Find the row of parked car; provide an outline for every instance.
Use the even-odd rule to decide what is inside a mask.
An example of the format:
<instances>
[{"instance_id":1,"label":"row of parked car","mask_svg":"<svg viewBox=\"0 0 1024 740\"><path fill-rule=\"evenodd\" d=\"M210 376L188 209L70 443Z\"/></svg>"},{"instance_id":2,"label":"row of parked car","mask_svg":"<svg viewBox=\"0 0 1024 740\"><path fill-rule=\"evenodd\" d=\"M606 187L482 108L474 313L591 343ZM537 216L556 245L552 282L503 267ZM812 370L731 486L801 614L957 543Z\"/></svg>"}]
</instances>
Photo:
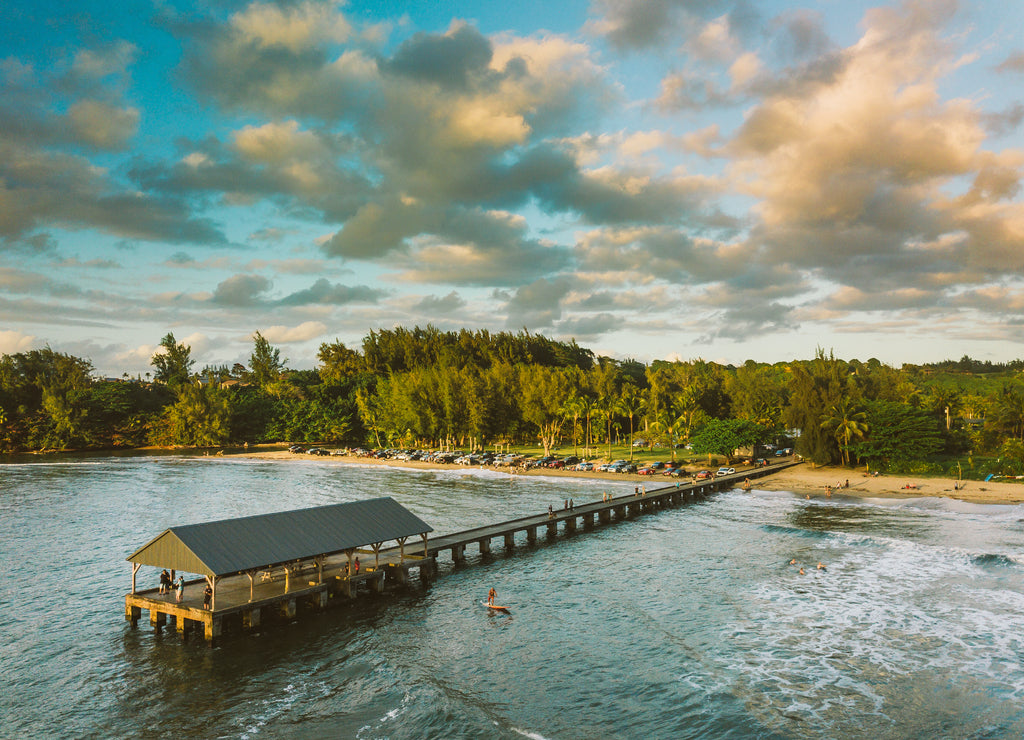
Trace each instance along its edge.
<instances>
[{"instance_id":1,"label":"row of parked car","mask_svg":"<svg viewBox=\"0 0 1024 740\"><path fill-rule=\"evenodd\" d=\"M637 465L627 460L597 463L584 460L576 456L545 456L535 459L530 456L510 453L504 454L487 452L467 453L460 451L436 451L388 448L390 449L371 450L363 448L330 450L316 446L307 448L300 445L292 445L288 451L297 454L324 455L348 455L405 461L416 461L473 466L518 467L526 469L542 468L570 470L580 472L596 471L618 473L636 473L647 476L660 475L675 477L695 477L698 481L735 473L735 468L723 467L714 472L707 470L689 471L678 461L646 463L638 469ZM767 460L759 460L754 462L767 464Z\"/></svg>"}]
</instances>

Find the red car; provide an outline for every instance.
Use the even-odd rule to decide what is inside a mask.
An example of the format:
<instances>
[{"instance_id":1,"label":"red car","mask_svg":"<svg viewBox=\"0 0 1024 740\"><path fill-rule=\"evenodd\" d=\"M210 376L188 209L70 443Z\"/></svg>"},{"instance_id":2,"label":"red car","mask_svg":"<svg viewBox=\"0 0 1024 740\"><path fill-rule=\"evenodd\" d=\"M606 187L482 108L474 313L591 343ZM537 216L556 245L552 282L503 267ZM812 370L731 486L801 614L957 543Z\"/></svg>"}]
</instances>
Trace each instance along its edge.
<instances>
[{"instance_id":1,"label":"red car","mask_svg":"<svg viewBox=\"0 0 1024 740\"><path fill-rule=\"evenodd\" d=\"M712 473L708 470L700 470L696 475L697 480L703 480L712 478Z\"/></svg>"}]
</instances>

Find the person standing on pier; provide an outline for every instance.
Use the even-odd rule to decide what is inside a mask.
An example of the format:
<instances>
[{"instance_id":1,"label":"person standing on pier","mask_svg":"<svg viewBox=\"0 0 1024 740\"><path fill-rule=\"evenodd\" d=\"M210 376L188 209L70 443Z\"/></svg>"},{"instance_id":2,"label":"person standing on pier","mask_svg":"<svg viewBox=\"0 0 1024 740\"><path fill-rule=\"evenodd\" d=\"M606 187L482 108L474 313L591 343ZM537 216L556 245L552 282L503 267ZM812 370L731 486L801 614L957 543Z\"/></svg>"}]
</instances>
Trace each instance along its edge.
<instances>
[{"instance_id":1,"label":"person standing on pier","mask_svg":"<svg viewBox=\"0 0 1024 740\"><path fill-rule=\"evenodd\" d=\"M204 590L204 609L210 610L212 606L212 602L213 592L211 587L208 583Z\"/></svg>"},{"instance_id":2,"label":"person standing on pier","mask_svg":"<svg viewBox=\"0 0 1024 740\"><path fill-rule=\"evenodd\" d=\"M354 571L355 575L358 575L360 567L360 563L358 558L357 556L354 560Z\"/></svg>"},{"instance_id":3,"label":"person standing on pier","mask_svg":"<svg viewBox=\"0 0 1024 740\"><path fill-rule=\"evenodd\" d=\"M176 582L173 583L176 591L176 602L181 603L183 599L184 583L184 576L179 576Z\"/></svg>"},{"instance_id":4,"label":"person standing on pier","mask_svg":"<svg viewBox=\"0 0 1024 740\"><path fill-rule=\"evenodd\" d=\"M159 595L163 595L168 593L171 587L171 580L170 575L167 569L163 569L160 575Z\"/></svg>"}]
</instances>

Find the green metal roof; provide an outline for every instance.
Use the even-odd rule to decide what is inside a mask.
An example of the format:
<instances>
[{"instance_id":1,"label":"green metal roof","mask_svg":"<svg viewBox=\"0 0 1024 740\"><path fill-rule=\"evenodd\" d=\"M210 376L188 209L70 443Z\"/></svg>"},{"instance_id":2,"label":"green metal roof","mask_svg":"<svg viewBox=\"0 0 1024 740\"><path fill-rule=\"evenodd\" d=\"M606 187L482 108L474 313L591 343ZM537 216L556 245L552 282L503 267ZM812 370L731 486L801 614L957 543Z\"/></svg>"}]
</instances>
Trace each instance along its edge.
<instances>
[{"instance_id":1,"label":"green metal roof","mask_svg":"<svg viewBox=\"0 0 1024 740\"><path fill-rule=\"evenodd\" d=\"M391 498L383 498L173 527L166 530L127 558L130 562L214 577L266 567L431 532L432 528Z\"/></svg>"}]
</instances>

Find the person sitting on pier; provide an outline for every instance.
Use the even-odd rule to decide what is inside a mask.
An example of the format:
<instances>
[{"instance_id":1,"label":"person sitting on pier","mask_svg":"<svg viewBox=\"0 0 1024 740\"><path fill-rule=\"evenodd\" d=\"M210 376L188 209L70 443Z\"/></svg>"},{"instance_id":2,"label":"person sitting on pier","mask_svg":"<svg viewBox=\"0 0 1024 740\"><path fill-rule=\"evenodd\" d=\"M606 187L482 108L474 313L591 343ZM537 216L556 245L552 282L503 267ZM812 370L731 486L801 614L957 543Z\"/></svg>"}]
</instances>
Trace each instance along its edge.
<instances>
[{"instance_id":1,"label":"person sitting on pier","mask_svg":"<svg viewBox=\"0 0 1024 740\"><path fill-rule=\"evenodd\" d=\"M488 592L487 603L489 605L493 605L496 597L496 591L492 586Z\"/></svg>"},{"instance_id":2,"label":"person sitting on pier","mask_svg":"<svg viewBox=\"0 0 1024 740\"><path fill-rule=\"evenodd\" d=\"M210 610L212 607L212 602L213 592L211 586L207 584L204 591L204 603L203 605L204 609Z\"/></svg>"}]
</instances>

